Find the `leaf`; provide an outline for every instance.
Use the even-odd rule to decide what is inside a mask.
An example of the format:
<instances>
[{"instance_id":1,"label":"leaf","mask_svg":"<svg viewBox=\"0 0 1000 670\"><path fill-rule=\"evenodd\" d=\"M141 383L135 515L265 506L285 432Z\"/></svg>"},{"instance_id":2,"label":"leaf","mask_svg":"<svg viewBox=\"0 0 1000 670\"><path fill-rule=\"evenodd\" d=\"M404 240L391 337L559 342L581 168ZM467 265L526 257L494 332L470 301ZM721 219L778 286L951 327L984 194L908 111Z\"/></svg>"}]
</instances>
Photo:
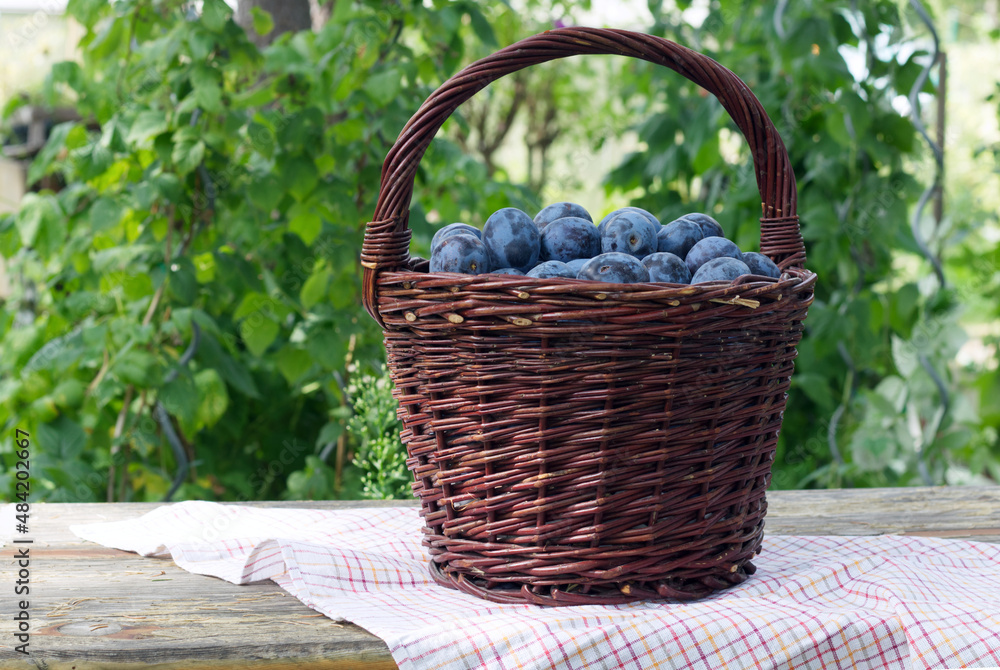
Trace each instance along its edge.
<instances>
[{"instance_id":1,"label":"leaf","mask_svg":"<svg viewBox=\"0 0 1000 670\"><path fill-rule=\"evenodd\" d=\"M827 109L826 122L826 129L829 135L839 144L846 147L853 146L854 140L845 121L845 115L843 111L833 107Z\"/></svg>"},{"instance_id":2,"label":"leaf","mask_svg":"<svg viewBox=\"0 0 1000 670\"><path fill-rule=\"evenodd\" d=\"M219 374L214 369L204 369L195 374L194 379L200 401L196 413L196 422L199 428L209 428L215 425L222 417L228 408L229 398L225 384Z\"/></svg>"},{"instance_id":3,"label":"leaf","mask_svg":"<svg viewBox=\"0 0 1000 670\"><path fill-rule=\"evenodd\" d=\"M196 277L196 271L192 262L188 257L183 256L176 259L169 269L169 273L167 277L167 286L168 294L178 302L184 305L191 305L197 298L199 289Z\"/></svg>"},{"instance_id":4,"label":"leaf","mask_svg":"<svg viewBox=\"0 0 1000 670\"><path fill-rule=\"evenodd\" d=\"M386 105L398 95L401 85L401 77L399 72L393 68L389 68L370 77L364 84L364 89L379 105Z\"/></svg>"},{"instance_id":5,"label":"leaf","mask_svg":"<svg viewBox=\"0 0 1000 670\"><path fill-rule=\"evenodd\" d=\"M892 358L896 368L901 376L908 379L919 366L918 353L911 343L893 334L891 342L891 346Z\"/></svg>"},{"instance_id":6,"label":"leaf","mask_svg":"<svg viewBox=\"0 0 1000 670\"><path fill-rule=\"evenodd\" d=\"M327 370L337 370L343 365L347 350L347 343L335 332L331 330L321 330L315 329L309 333L306 342L306 348L319 363Z\"/></svg>"},{"instance_id":7,"label":"leaf","mask_svg":"<svg viewBox=\"0 0 1000 670\"><path fill-rule=\"evenodd\" d=\"M831 412L835 406L834 395L825 376L814 373L804 373L800 372L792 377L792 383L794 387L802 392L814 402L820 408L825 412Z\"/></svg>"},{"instance_id":8,"label":"leaf","mask_svg":"<svg viewBox=\"0 0 1000 670\"><path fill-rule=\"evenodd\" d=\"M105 0L69 0L66 7L66 13L75 18L84 26L91 27L104 10L108 9L111 5Z\"/></svg>"},{"instance_id":9,"label":"leaf","mask_svg":"<svg viewBox=\"0 0 1000 670\"><path fill-rule=\"evenodd\" d=\"M169 126L166 115L163 111L157 110L144 110L137 115L130 128L127 137L127 141L131 144L141 145L147 140L155 136L167 131Z\"/></svg>"},{"instance_id":10,"label":"leaf","mask_svg":"<svg viewBox=\"0 0 1000 670\"><path fill-rule=\"evenodd\" d=\"M498 46L497 38L490 23L475 4L470 2L466 6L466 10L470 19L471 25L476 35L483 44L490 48L494 48Z\"/></svg>"},{"instance_id":11,"label":"leaf","mask_svg":"<svg viewBox=\"0 0 1000 670\"><path fill-rule=\"evenodd\" d=\"M70 463L80 458L86 443L86 435L83 428L78 423L63 415L48 423L42 424L37 427L36 448L46 456L47 460L57 463L59 462Z\"/></svg>"},{"instance_id":12,"label":"leaf","mask_svg":"<svg viewBox=\"0 0 1000 670\"><path fill-rule=\"evenodd\" d=\"M293 385L304 375L311 369L313 362L311 355L307 351L297 348L290 344L286 344L277 354L275 358L278 369L285 378L289 385Z\"/></svg>"},{"instance_id":13,"label":"leaf","mask_svg":"<svg viewBox=\"0 0 1000 670\"><path fill-rule=\"evenodd\" d=\"M196 255L192 259L196 272L196 279L199 284L204 284L212 282L215 277L215 255L211 252L206 252L201 254Z\"/></svg>"},{"instance_id":14,"label":"leaf","mask_svg":"<svg viewBox=\"0 0 1000 670\"><path fill-rule=\"evenodd\" d=\"M920 295L918 286L913 283L908 283L898 289L891 295L890 314L890 325L895 332L903 336L907 336L912 332L918 302Z\"/></svg>"},{"instance_id":15,"label":"leaf","mask_svg":"<svg viewBox=\"0 0 1000 670\"><path fill-rule=\"evenodd\" d=\"M132 349L117 357L109 372L123 383L133 385L140 389L154 387L160 384L161 370L156 357L145 351Z\"/></svg>"},{"instance_id":16,"label":"leaf","mask_svg":"<svg viewBox=\"0 0 1000 670\"><path fill-rule=\"evenodd\" d=\"M193 89L193 95L198 105L207 111L218 112L224 111L221 99L222 92L221 87L222 78L218 70L209 67L203 64L197 64L191 71L190 79Z\"/></svg>"},{"instance_id":17,"label":"leaf","mask_svg":"<svg viewBox=\"0 0 1000 670\"><path fill-rule=\"evenodd\" d=\"M222 31L232 11L228 5L222 0L204 0L202 11L202 22L208 30L217 33Z\"/></svg>"},{"instance_id":18,"label":"leaf","mask_svg":"<svg viewBox=\"0 0 1000 670\"><path fill-rule=\"evenodd\" d=\"M344 425L339 421L331 421L324 425L317 438L316 445L319 448L337 441L344 431Z\"/></svg>"},{"instance_id":19,"label":"leaf","mask_svg":"<svg viewBox=\"0 0 1000 670\"><path fill-rule=\"evenodd\" d=\"M330 289L330 297L331 305L338 309L344 309L355 303L357 292L354 274L348 271L343 271L336 279Z\"/></svg>"},{"instance_id":20,"label":"leaf","mask_svg":"<svg viewBox=\"0 0 1000 670\"><path fill-rule=\"evenodd\" d=\"M51 75L52 83L64 83L77 93L82 93L85 91L87 79L82 69L79 64L73 61L62 61L53 65Z\"/></svg>"},{"instance_id":21,"label":"leaf","mask_svg":"<svg viewBox=\"0 0 1000 670\"><path fill-rule=\"evenodd\" d=\"M868 104L855 93L851 92L847 92L842 97L841 102L847 112L849 113L855 136L860 137L866 135L871 125L871 115L868 108Z\"/></svg>"},{"instance_id":22,"label":"leaf","mask_svg":"<svg viewBox=\"0 0 1000 670\"><path fill-rule=\"evenodd\" d=\"M262 356L269 346L276 338L280 331L279 324L267 318L261 317L255 320L250 318L240 324L240 334L247 347L253 355L258 357Z\"/></svg>"},{"instance_id":23,"label":"leaf","mask_svg":"<svg viewBox=\"0 0 1000 670\"><path fill-rule=\"evenodd\" d=\"M315 163L310 158L299 156L284 162L280 170L285 190L293 195L297 200L301 201L312 192L319 180Z\"/></svg>"},{"instance_id":24,"label":"leaf","mask_svg":"<svg viewBox=\"0 0 1000 670\"><path fill-rule=\"evenodd\" d=\"M126 32L126 19L122 17L109 21L97 34L95 38L89 45L88 50L91 57L98 60L106 58L112 55L120 46L124 40Z\"/></svg>"},{"instance_id":25,"label":"leaf","mask_svg":"<svg viewBox=\"0 0 1000 670\"><path fill-rule=\"evenodd\" d=\"M261 210L268 214L276 208L277 208L284 194L281 184L273 174L266 174L255 179L247 186L247 193L252 204Z\"/></svg>"},{"instance_id":26,"label":"leaf","mask_svg":"<svg viewBox=\"0 0 1000 670\"><path fill-rule=\"evenodd\" d=\"M45 214L44 196L40 196L34 193L29 193L24 196L15 221L22 245L30 247L34 242L42 225L42 221Z\"/></svg>"},{"instance_id":27,"label":"leaf","mask_svg":"<svg viewBox=\"0 0 1000 670\"><path fill-rule=\"evenodd\" d=\"M314 273L307 279L302 288L300 294L300 300L304 308L310 309L324 299L328 289L331 273L329 269L325 267Z\"/></svg>"},{"instance_id":28,"label":"leaf","mask_svg":"<svg viewBox=\"0 0 1000 670\"><path fill-rule=\"evenodd\" d=\"M43 259L47 259L61 248L67 233L65 217L58 205L58 201L53 196L28 193L22 199L21 207L14 221L23 246L36 248Z\"/></svg>"},{"instance_id":29,"label":"leaf","mask_svg":"<svg viewBox=\"0 0 1000 670\"><path fill-rule=\"evenodd\" d=\"M332 173L337 164L336 158L329 154L324 154L317 157L315 161L317 170L320 175L328 175Z\"/></svg>"},{"instance_id":30,"label":"leaf","mask_svg":"<svg viewBox=\"0 0 1000 670\"><path fill-rule=\"evenodd\" d=\"M174 145L171 154L171 159L180 174L184 175L194 170L203 160L205 152L205 145L200 136L200 129L193 127L187 126L175 132L173 136Z\"/></svg>"},{"instance_id":31,"label":"leaf","mask_svg":"<svg viewBox=\"0 0 1000 670\"><path fill-rule=\"evenodd\" d=\"M718 135L716 134L703 143L697 153L692 162L692 166L696 172L700 174L705 172L711 168L719 165L723 162L720 152Z\"/></svg>"},{"instance_id":32,"label":"leaf","mask_svg":"<svg viewBox=\"0 0 1000 670\"><path fill-rule=\"evenodd\" d=\"M265 314L269 315L274 313L274 300L265 293L251 291L246 293L241 301L232 314L232 318L239 320L257 314Z\"/></svg>"},{"instance_id":33,"label":"leaf","mask_svg":"<svg viewBox=\"0 0 1000 670\"><path fill-rule=\"evenodd\" d=\"M341 24L346 22L353 15L352 10L353 3L349 2L333 2L333 12L329 21L332 24Z\"/></svg>"},{"instance_id":34,"label":"leaf","mask_svg":"<svg viewBox=\"0 0 1000 670\"><path fill-rule=\"evenodd\" d=\"M35 157L29 168L26 181L28 185L33 184L46 174L48 174L50 168L57 155L64 149L70 130L77 126L73 121L54 126L45 144Z\"/></svg>"},{"instance_id":35,"label":"leaf","mask_svg":"<svg viewBox=\"0 0 1000 670\"><path fill-rule=\"evenodd\" d=\"M246 367L233 358L223 349L214 336L204 333L196 357L205 364L216 370L229 385L247 397L254 398L261 397L253 378Z\"/></svg>"},{"instance_id":36,"label":"leaf","mask_svg":"<svg viewBox=\"0 0 1000 670\"><path fill-rule=\"evenodd\" d=\"M125 272L130 264L134 263L137 258L153 250L152 245L132 244L107 248L92 253L91 261L94 271L101 274L112 272L116 270Z\"/></svg>"},{"instance_id":37,"label":"leaf","mask_svg":"<svg viewBox=\"0 0 1000 670\"><path fill-rule=\"evenodd\" d=\"M95 201L88 212L88 217L91 227L95 231L100 231L108 229L118 225L122 218L124 211L124 207L115 199L106 197L102 197Z\"/></svg>"},{"instance_id":38,"label":"leaf","mask_svg":"<svg viewBox=\"0 0 1000 670\"><path fill-rule=\"evenodd\" d=\"M307 245L312 243L321 232L322 224L320 216L312 211L304 211L293 218L289 223L289 229L301 238Z\"/></svg>"},{"instance_id":39,"label":"leaf","mask_svg":"<svg viewBox=\"0 0 1000 670\"><path fill-rule=\"evenodd\" d=\"M199 405L199 398L198 391L192 378L187 372L183 372L160 389L158 398L163 404L168 413L177 418L183 426L189 427L194 424Z\"/></svg>"},{"instance_id":40,"label":"leaf","mask_svg":"<svg viewBox=\"0 0 1000 670\"><path fill-rule=\"evenodd\" d=\"M264 36L269 34L274 29L274 23L270 13L258 7L251 7L252 25L255 32L259 35Z\"/></svg>"},{"instance_id":41,"label":"leaf","mask_svg":"<svg viewBox=\"0 0 1000 670\"><path fill-rule=\"evenodd\" d=\"M853 463L863 472L879 472L888 466L896 456L897 448L897 443L889 433L876 427L870 426L866 424L862 426L852 435L850 446Z\"/></svg>"},{"instance_id":42,"label":"leaf","mask_svg":"<svg viewBox=\"0 0 1000 670\"><path fill-rule=\"evenodd\" d=\"M328 466L315 456L310 455L306 457L306 469L293 472L289 475L287 485L288 491L287 495L288 499L299 500L327 499L335 494L334 486L335 476L333 469Z\"/></svg>"},{"instance_id":43,"label":"leaf","mask_svg":"<svg viewBox=\"0 0 1000 670\"><path fill-rule=\"evenodd\" d=\"M915 128L909 119L894 113L887 113L876 117L873 123L873 129L878 140L887 144L904 153L913 151L916 134Z\"/></svg>"},{"instance_id":44,"label":"leaf","mask_svg":"<svg viewBox=\"0 0 1000 670\"><path fill-rule=\"evenodd\" d=\"M887 376L879 382L875 389L876 393L885 399L892 406L894 413L901 413L905 406L908 395L908 390L905 381L899 377L893 376Z\"/></svg>"}]
</instances>

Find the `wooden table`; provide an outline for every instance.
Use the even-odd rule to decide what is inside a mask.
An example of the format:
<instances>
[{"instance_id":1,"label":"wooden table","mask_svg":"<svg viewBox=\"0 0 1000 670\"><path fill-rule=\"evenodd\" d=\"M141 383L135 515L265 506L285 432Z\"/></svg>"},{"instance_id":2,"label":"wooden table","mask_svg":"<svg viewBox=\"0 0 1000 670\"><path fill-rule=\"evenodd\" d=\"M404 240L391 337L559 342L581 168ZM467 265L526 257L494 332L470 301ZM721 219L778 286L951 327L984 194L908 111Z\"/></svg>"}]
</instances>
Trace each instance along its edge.
<instances>
[{"instance_id":1,"label":"wooden table","mask_svg":"<svg viewBox=\"0 0 1000 670\"><path fill-rule=\"evenodd\" d=\"M239 586L218 579L186 573L169 560L146 558L82 541L68 530L70 524L131 518L155 508L158 504L37 504L32 506L31 585L31 657L14 653L11 631L13 544L2 548L3 634L0 643L0 668L95 669L159 668L164 669L248 668L269 670L303 668L347 670L396 667L383 641L352 624L337 624L306 607L271 582ZM765 532L775 535L870 535L888 533L945 537L1000 543L1000 488L965 487L770 492ZM267 502L247 504L264 507L307 507L329 509L380 505L372 501L349 502Z\"/></svg>"}]
</instances>

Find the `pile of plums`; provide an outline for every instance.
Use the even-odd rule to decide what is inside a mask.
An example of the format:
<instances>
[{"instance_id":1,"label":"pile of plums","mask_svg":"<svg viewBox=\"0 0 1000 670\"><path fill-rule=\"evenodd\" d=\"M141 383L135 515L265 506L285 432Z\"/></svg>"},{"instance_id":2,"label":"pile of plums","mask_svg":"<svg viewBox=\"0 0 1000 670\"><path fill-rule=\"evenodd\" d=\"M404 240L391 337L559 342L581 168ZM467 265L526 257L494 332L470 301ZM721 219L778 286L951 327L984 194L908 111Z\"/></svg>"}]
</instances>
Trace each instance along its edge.
<instances>
[{"instance_id":1,"label":"pile of plums","mask_svg":"<svg viewBox=\"0 0 1000 670\"><path fill-rule=\"evenodd\" d=\"M780 278L780 270L768 257L756 252L742 252L735 243L725 238L723 230L715 219L703 213L689 213L663 226L649 211L634 207L626 207L611 212L596 225L588 212L576 203L560 202L545 207L533 218L517 208L504 208L492 213L481 230L464 223L452 223L438 230L433 238L430 271L481 274L525 275L538 278L573 278L615 283L651 282L677 284L694 284L717 281L730 281L744 275Z\"/></svg>"}]
</instances>

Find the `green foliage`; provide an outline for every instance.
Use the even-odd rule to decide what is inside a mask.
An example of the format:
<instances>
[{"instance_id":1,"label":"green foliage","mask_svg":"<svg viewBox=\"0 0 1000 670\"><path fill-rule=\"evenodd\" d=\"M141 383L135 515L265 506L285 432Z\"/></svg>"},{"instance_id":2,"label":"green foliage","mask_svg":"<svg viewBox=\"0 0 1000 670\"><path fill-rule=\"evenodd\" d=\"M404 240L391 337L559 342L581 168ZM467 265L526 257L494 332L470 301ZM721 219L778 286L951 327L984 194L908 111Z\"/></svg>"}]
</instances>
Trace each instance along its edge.
<instances>
[{"instance_id":1,"label":"green foliage","mask_svg":"<svg viewBox=\"0 0 1000 670\"><path fill-rule=\"evenodd\" d=\"M32 464L34 494L46 500L160 500L179 467L154 409L163 406L192 466L176 497L233 500L408 497L408 480L389 378L377 372L384 356L380 331L361 309L358 258L364 223L373 211L382 160L396 135L429 92L459 67L576 9L579 3L528 1L526 11L471 2L337 2L325 28L282 36L263 51L252 45L223 0L192 4L182 0L71 0L67 11L84 27L80 62L57 63L44 85L47 100L71 100L87 121L56 126L27 173L32 183L54 174L66 188L29 194L16 214L0 217L0 245L15 292L0 308L0 460L9 468L14 427L32 432L40 449ZM799 4L711 0L703 24L687 23L688 2L649 4L657 23L650 30L711 55L740 74L770 112L793 159L810 267L820 278L798 359L775 468L774 486L893 485L1000 480L1000 373L955 365L962 305L986 319L1000 318L997 240L974 229L989 212L968 212L931 237L932 250L944 256L950 287L940 289L908 228L927 153L911 122L896 109L926 61L904 3L815 0ZM711 211L743 249L756 249L760 201L748 152L718 102L670 70L627 59L580 58L538 68L484 90L449 122L420 165L410 218L415 250L426 250L436 222L478 222L501 206L537 209L541 189L549 202L581 187L582 175L610 167L599 150L633 126L640 149L611 167L606 195L652 210L664 220L691 210ZM492 145L505 139L496 129L519 97L527 165L509 168ZM266 35L274 24L265 12L252 15L252 31ZM564 162L565 176L546 169ZM529 189L507 183L524 177Z\"/></svg>"},{"instance_id":2,"label":"green foliage","mask_svg":"<svg viewBox=\"0 0 1000 670\"><path fill-rule=\"evenodd\" d=\"M361 309L358 255L364 225L374 208L381 163L394 137L430 91L463 63L466 35L489 29L473 3L340 3L324 29L285 35L261 51L251 44L223 0L205 1L199 16L184 0L70 1L67 12L84 27L81 62L57 63L44 85L49 98L72 97L85 122L58 125L30 168L30 181L57 174L68 187L28 195L18 213L0 219L0 244L16 293L0 307L0 455L8 461L14 427L37 433L43 454L33 468L35 494L47 500L160 499L178 468L153 408L163 405L193 467L176 497L239 499L352 495L347 479L339 491L321 454L351 415L343 387L349 363L362 372L383 360L381 333ZM489 180L482 166L444 139L431 148L416 187L411 223L419 241L430 239L424 209L440 206L456 219L482 207L482 192L502 207L520 191ZM360 457L387 471L357 485L381 497L399 492L398 459L377 439L365 442ZM252 16L256 32L267 32L270 18L259 12ZM192 359L180 359L197 338Z\"/></svg>"},{"instance_id":3,"label":"green foliage","mask_svg":"<svg viewBox=\"0 0 1000 670\"><path fill-rule=\"evenodd\" d=\"M348 390L354 415L348 422L349 433L358 441L357 452L353 460L361 474L362 497L380 499L409 498L411 477L406 465L406 452L400 438L401 424L396 415L398 404L393 395L393 386L384 366L380 376L368 375L354 381Z\"/></svg>"},{"instance_id":4,"label":"green foliage","mask_svg":"<svg viewBox=\"0 0 1000 670\"><path fill-rule=\"evenodd\" d=\"M780 131L798 177L799 213L809 255L808 265L820 278L801 345L775 466L774 486L943 484L964 466L967 451L979 442L978 473L995 475L1000 461L995 442L982 438L975 400L966 386L968 373L952 364L964 336L956 324L965 295L940 289L908 228L913 204L924 187L913 174L924 147L911 121L893 106L898 96L906 96L927 59L913 35L926 33L922 25L911 26L898 3L882 0L847 9L846 3L830 0L786 4L783 16L775 17L776 4L713 0L703 24L694 28L666 3L650 3L657 21L653 30L726 63L754 90ZM609 174L608 189L625 193L666 221L689 210L712 212L741 248L756 248L759 234L760 199L747 147L717 100L671 71L632 60L621 80L632 109L644 119L637 131L646 148L629 156ZM940 236L931 242L938 253L954 240Z\"/></svg>"}]
</instances>

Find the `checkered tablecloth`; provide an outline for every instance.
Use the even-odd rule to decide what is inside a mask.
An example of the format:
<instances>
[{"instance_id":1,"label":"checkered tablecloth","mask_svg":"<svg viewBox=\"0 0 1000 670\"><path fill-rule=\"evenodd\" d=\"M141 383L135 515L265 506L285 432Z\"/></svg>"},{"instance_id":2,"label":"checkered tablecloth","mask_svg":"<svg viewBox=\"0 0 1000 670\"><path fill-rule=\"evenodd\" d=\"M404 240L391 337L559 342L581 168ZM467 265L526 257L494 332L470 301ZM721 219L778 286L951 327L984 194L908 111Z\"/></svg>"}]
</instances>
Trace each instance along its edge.
<instances>
[{"instance_id":1,"label":"checkered tablecloth","mask_svg":"<svg viewBox=\"0 0 1000 670\"><path fill-rule=\"evenodd\" d=\"M856 537L766 536L756 575L738 587L694 603L643 602L620 606L575 606L560 608L495 604L434 584L428 575L426 554L420 543L422 523L415 508L370 508L331 511L253 508L202 502L186 502L165 506L133 520L72 526L77 536L107 546L151 556L170 556L183 569L240 583L272 579L306 605L334 619L353 622L385 640L400 668L417 670L472 668L494 669L555 668L927 668L988 667L1000 665L1000 547L984 543L900 536Z\"/></svg>"}]
</instances>

